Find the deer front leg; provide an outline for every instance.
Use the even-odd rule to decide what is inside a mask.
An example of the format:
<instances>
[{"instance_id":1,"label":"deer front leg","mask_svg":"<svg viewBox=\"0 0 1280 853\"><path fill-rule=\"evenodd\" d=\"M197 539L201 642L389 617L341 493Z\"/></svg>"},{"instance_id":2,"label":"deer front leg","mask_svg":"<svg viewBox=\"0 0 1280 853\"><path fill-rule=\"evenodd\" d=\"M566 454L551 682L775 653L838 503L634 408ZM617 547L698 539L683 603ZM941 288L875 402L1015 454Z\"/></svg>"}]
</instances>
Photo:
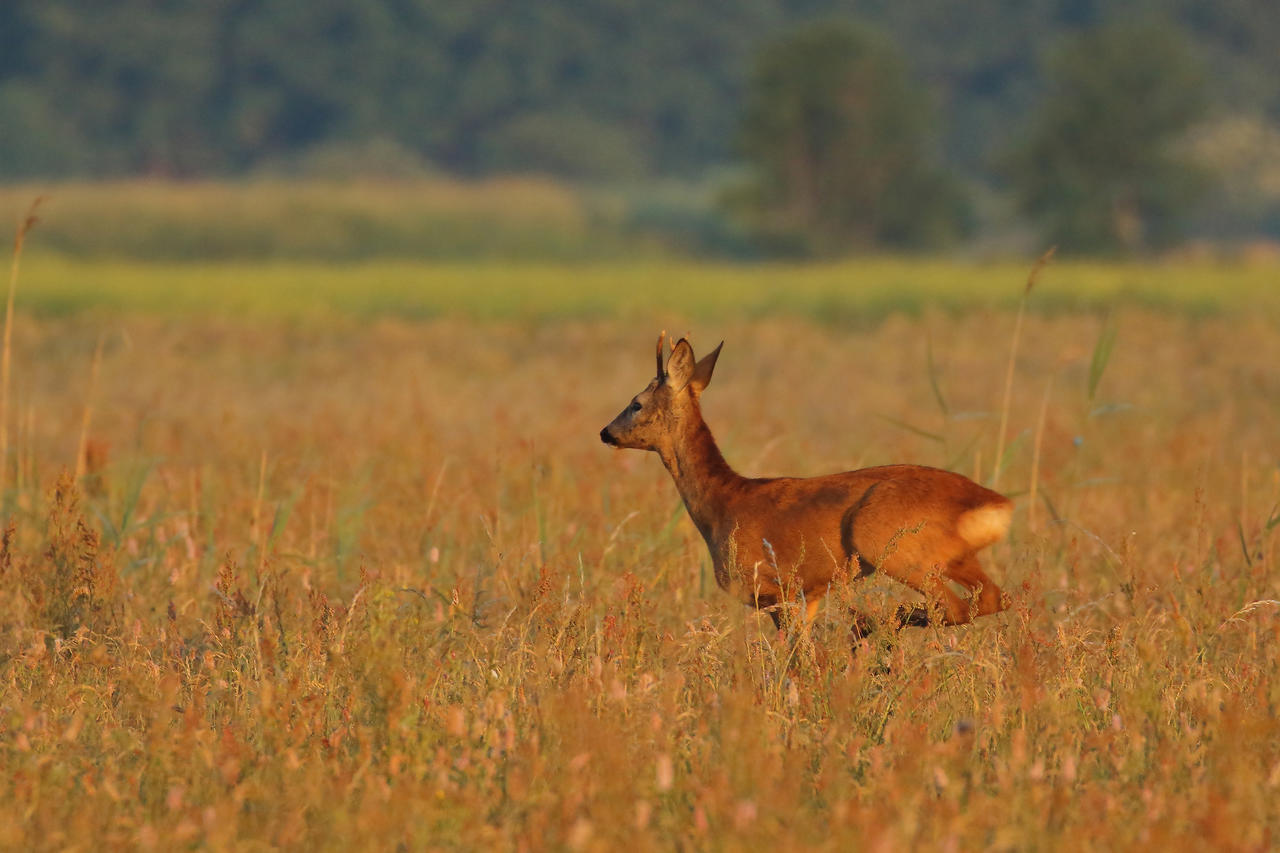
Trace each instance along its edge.
<instances>
[{"instance_id":1,"label":"deer front leg","mask_svg":"<svg viewBox=\"0 0 1280 853\"><path fill-rule=\"evenodd\" d=\"M798 632L806 631L816 617L821 605L822 596L811 596L802 598L799 602L778 601L770 606L760 608L766 610L773 621L777 630L781 633L789 628L794 629Z\"/></svg>"},{"instance_id":2,"label":"deer front leg","mask_svg":"<svg viewBox=\"0 0 1280 853\"><path fill-rule=\"evenodd\" d=\"M871 635L875 630L873 622L855 608L849 608L851 635L855 643ZM821 604L821 599L812 599L807 602L806 624L810 624L814 621Z\"/></svg>"}]
</instances>

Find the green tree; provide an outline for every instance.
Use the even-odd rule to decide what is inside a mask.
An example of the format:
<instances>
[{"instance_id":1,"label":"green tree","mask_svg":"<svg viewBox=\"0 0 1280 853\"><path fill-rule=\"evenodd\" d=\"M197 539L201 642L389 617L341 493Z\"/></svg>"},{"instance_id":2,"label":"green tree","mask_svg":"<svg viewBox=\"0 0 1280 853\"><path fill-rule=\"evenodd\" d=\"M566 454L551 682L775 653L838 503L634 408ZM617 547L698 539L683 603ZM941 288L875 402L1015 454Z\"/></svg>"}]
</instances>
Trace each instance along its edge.
<instances>
[{"instance_id":1,"label":"green tree","mask_svg":"<svg viewBox=\"0 0 1280 853\"><path fill-rule=\"evenodd\" d=\"M755 183L739 200L762 234L822 254L879 244L903 246L938 244L956 236L962 228L964 204L956 184L930 162L927 142L931 130L928 103L921 89L911 80L900 51L884 35L848 22L811 24L762 48L751 74L741 135L742 149L753 168Z\"/></svg>"},{"instance_id":2,"label":"green tree","mask_svg":"<svg viewBox=\"0 0 1280 853\"><path fill-rule=\"evenodd\" d=\"M597 180L636 180L636 175L698 177L733 160L734 131L746 101L752 56L768 38L817 17L862 16L910 49L910 71L928 84L941 124L928 138L952 168L979 182L994 180L995 154L1008 150L1008 126L1044 102L1040 46L1065 34L1137 14L1165 18L1186 28L1211 71L1212 100L1234 114L1280 116L1280 4L1266 0L1138 0L1109 4L1088 0L972 0L965 4L871 0L648 0L540 0L536 3L466 0L0 0L0 177L153 173L183 176L241 174L313 151L358 153L364 144L390 142L449 173L478 174L529 168ZM921 203L909 192L896 196L913 215Z\"/></svg>"},{"instance_id":3,"label":"green tree","mask_svg":"<svg viewBox=\"0 0 1280 853\"><path fill-rule=\"evenodd\" d=\"M1051 55L1047 63L1048 93L1031 122L1030 131L1011 157L1011 172L1023 209L1042 225L1046 238L1071 252L1132 251L1165 245L1177 240L1181 223L1206 187L1206 177L1179 144L1193 124L1204 116L1207 104L1205 73L1182 33L1164 23L1116 23L1077 36Z\"/></svg>"}]
</instances>

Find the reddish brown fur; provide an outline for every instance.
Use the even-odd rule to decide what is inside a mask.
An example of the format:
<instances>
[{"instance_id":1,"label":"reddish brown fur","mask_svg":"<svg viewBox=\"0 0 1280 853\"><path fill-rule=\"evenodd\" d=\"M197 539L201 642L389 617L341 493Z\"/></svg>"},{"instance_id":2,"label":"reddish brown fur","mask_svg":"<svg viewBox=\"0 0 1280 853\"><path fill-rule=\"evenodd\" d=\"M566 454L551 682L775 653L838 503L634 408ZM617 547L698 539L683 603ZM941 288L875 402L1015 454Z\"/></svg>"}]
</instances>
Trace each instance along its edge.
<instances>
[{"instance_id":1,"label":"reddish brown fur","mask_svg":"<svg viewBox=\"0 0 1280 853\"><path fill-rule=\"evenodd\" d=\"M1003 537L1013 510L1010 500L956 473L918 465L891 465L811 478L743 478L726 463L700 413L699 396L710 380L720 348L698 363L684 338L673 347L669 361L663 366L664 338L658 338L658 375L601 434L602 441L617 446L657 451L673 477L691 517L709 547L719 585L780 620L780 604L804 602L804 616L810 619L837 578L881 571L923 593L946 625L1001 611L1007 604L997 585L982 571L976 552ZM926 624L929 609L901 610L900 624ZM972 594L965 600L947 584L954 581Z\"/></svg>"}]
</instances>

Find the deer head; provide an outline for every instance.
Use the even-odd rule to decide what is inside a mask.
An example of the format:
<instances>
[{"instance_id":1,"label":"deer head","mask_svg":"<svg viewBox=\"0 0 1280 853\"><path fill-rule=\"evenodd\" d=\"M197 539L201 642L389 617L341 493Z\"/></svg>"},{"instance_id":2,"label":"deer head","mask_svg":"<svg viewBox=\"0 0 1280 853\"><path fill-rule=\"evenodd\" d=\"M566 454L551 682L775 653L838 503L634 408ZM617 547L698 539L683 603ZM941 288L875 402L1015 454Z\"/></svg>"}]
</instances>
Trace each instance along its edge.
<instances>
[{"instance_id":1,"label":"deer head","mask_svg":"<svg viewBox=\"0 0 1280 853\"><path fill-rule=\"evenodd\" d=\"M709 383L723 343L700 361L696 359L692 347L683 337L672 348L668 359L665 354L665 332L658 337L656 359L657 375L600 434L602 442L617 447L658 451L670 441L680 425L694 416L700 417L697 401L701 393Z\"/></svg>"}]
</instances>

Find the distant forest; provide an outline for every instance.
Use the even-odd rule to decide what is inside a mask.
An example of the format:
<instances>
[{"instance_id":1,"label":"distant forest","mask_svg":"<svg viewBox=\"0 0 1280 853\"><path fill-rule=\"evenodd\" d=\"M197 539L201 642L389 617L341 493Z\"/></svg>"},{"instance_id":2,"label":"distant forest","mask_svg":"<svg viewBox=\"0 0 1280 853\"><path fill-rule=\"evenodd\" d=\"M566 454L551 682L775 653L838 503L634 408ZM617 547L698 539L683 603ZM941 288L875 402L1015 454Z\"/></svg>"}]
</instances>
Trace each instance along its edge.
<instances>
[{"instance_id":1,"label":"distant forest","mask_svg":"<svg viewBox=\"0 0 1280 853\"><path fill-rule=\"evenodd\" d=\"M999 179L997 163L1043 92L1043 56L1065 37L1121 17L1157 19L1180 26L1203 55L1214 111L1275 122L1280 114L1280 5L1273 0L971 0L967 2L868 0L359 0L6 0L0 4L0 178L154 175L173 177L230 176L296 163L300 157L379 146L383 156L462 176L535 171L588 181L627 181L653 176L698 177L737 159L746 83L754 55L771 38L813 20L852 18L874 25L894 39L937 108L937 156L957 173L985 182Z\"/></svg>"}]
</instances>

